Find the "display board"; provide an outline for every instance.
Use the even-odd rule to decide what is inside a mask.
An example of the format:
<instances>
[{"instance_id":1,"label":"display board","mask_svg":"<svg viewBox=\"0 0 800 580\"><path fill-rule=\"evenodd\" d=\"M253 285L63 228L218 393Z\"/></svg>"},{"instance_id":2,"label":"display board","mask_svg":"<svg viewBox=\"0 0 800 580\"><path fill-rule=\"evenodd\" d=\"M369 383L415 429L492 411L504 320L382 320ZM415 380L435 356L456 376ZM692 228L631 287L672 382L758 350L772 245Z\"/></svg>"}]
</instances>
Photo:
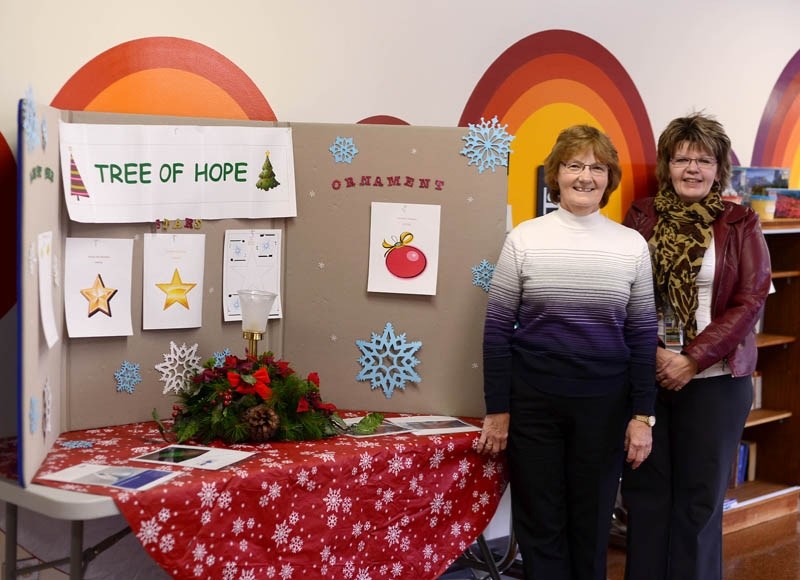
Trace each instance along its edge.
<instances>
[{"instance_id":1,"label":"display board","mask_svg":"<svg viewBox=\"0 0 800 580\"><path fill-rule=\"evenodd\" d=\"M207 219L187 230L163 230L164 223L79 223L68 220L60 172L69 170L58 162L58 119L74 123L123 124L273 126L257 122L75 112L38 107L38 122L45 121L48 144L25 149L20 166L20 408L20 482L28 482L60 432L147 420L154 411L169 418L175 397L164 393L158 366L174 345L194 347L202 361L224 350L244 355L241 322L224 320L222 286L225 231L276 229L281 232L281 318L269 321L267 341L261 346L290 361L299 374L319 373L323 398L341 408L479 416L483 413L481 339L488 281L506 231L506 167L479 171L463 153L467 129L461 128L286 123L292 132L297 217ZM63 295L66 238L132 239L131 335L73 338L67 336ZM204 236L202 325L195 328L143 329L143 240L147 234L170 232ZM53 322L59 339L49 347L40 309L39 237L51 233L50 284L54 305ZM138 366L141 381L120 390L116 376L126 362ZM375 222L375 203L383 204L384 221ZM40 167L43 177L26 180ZM32 136L20 131L21 143ZM169 220L194 217L165 215Z\"/></svg>"}]
</instances>

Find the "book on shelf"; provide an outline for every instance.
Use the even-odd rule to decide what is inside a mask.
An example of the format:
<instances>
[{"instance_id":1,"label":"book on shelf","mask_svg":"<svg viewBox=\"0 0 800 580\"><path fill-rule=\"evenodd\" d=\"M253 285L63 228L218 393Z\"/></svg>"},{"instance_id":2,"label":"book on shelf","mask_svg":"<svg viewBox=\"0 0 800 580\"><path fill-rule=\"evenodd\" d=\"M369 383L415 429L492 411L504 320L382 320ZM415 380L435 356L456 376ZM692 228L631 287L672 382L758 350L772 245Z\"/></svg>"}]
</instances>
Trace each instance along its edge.
<instances>
[{"instance_id":1,"label":"book on shelf","mask_svg":"<svg viewBox=\"0 0 800 580\"><path fill-rule=\"evenodd\" d=\"M756 475L757 445L755 441L749 441L743 440L742 443L747 445L748 449L747 454L746 474L745 481L751 482L756 480Z\"/></svg>"},{"instance_id":2,"label":"book on shelf","mask_svg":"<svg viewBox=\"0 0 800 580\"><path fill-rule=\"evenodd\" d=\"M740 441L734 458L731 467L728 487L731 488L737 487L746 481L747 473L747 465L749 449L749 445L745 441Z\"/></svg>"},{"instance_id":3,"label":"book on shelf","mask_svg":"<svg viewBox=\"0 0 800 580\"><path fill-rule=\"evenodd\" d=\"M753 400L751 410L760 409L762 408L762 373L757 370L752 373L753 393Z\"/></svg>"}]
</instances>

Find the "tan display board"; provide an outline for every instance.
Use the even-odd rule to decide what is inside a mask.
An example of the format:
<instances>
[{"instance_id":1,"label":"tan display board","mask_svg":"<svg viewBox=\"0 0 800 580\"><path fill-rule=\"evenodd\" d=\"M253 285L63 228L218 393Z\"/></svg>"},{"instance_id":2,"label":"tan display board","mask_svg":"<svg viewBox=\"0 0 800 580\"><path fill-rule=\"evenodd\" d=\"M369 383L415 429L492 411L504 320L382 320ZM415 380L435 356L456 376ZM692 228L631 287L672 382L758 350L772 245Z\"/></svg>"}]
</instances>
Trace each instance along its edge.
<instances>
[{"instance_id":1,"label":"tan display board","mask_svg":"<svg viewBox=\"0 0 800 580\"><path fill-rule=\"evenodd\" d=\"M22 175L41 164L53 169L55 179L24 183L21 224L22 351L23 481L28 482L60 432L149 420L153 409L168 418L175 397L165 394L156 366L170 350L170 343L195 345L202 361L225 348L243 356L245 347L240 323L222 321L222 269L224 232L229 229L282 229L282 319L269 322L267 342L261 346L290 361L298 373L319 372L323 398L341 408L479 416L483 413L481 340L487 293L473 283L473 267L496 260L506 230L506 168L479 173L461 153L467 129L459 128L288 123L293 135L298 216L294 218L204 220L199 229L179 232L205 234L205 264L202 327L190 329L142 330L142 286L143 234L156 232L155 223L91 224L68 221L64 207L57 147L58 119L83 123L138 124L266 125L270 123L59 111L42 106L40 115L46 116L50 142L48 149L23 156ZM132 337L67 338L62 293L64 246L68 237L133 239ZM440 209L437 285L435 295L368 292L371 202L438 205ZM410 381L389 391L355 379L364 367L357 341L371 342L373 334L382 335L390 322L399 344L422 343L413 353L418 381ZM28 257L40 232L53 232L55 315L62 340L48 349L41 329L35 259ZM43 400L42 389L46 383L51 391L52 431L29 430L30 398ZM140 365L142 381L132 393L116 390L114 374L125 360ZM349 138L358 150L348 161L337 161L331 149L337 138ZM390 366L391 355L376 364ZM173 219L193 216L164 216Z\"/></svg>"},{"instance_id":2,"label":"tan display board","mask_svg":"<svg viewBox=\"0 0 800 580\"><path fill-rule=\"evenodd\" d=\"M480 416L484 413L482 386L482 333L486 302L486 291L472 284L472 268L484 260L495 263L504 237L507 192L505 167L479 173L460 152L464 146L465 128L349 125L292 124L297 165L298 218L287 222L284 349L299 369L317 370L320 374L322 395L342 408ZM367 292L371 206L375 202L441 205L438 278L435 296ZM419 341L423 345L413 354L420 362L413 368L422 380L418 383L407 381L404 389L394 389L389 399L381 387L355 380L362 368L357 340L371 342L373 333L382 335L387 323L391 323L396 336L405 334L405 344ZM338 136L351 138L359 150L350 164L332 162L328 149ZM390 177L396 177L398 185L389 185Z\"/></svg>"}]
</instances>

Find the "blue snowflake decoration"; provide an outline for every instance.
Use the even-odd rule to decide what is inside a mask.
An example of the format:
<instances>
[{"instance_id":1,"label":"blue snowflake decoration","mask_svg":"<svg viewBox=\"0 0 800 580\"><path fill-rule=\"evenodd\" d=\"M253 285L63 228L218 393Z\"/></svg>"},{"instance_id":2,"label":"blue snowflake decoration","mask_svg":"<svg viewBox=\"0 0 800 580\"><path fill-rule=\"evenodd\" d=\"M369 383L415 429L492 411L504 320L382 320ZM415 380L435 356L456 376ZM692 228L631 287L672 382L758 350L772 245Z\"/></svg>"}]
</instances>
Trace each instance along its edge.
<instances>
[{"instance_id":1,"label":"blue snowflake decoration","mask_svg":"<svg viewBox=\"0 0 800 580\"><path fill-rule=\"evenodd\" d=\"M38 430L42 423L42 419L40 405L38 398L34 397L30 397L29 420L29 430L31 434L35 434Z\"/></svg>"},{"instance_id":2,"label":"blue snowflake decoration","mask_svg":"<svg viewBox=\"0 0 800 580\"><path fill-rule=\"evenodd\" d=\"M29 152L33 150L41 144L41 135L39 121L35 103L33 97L33 90L29 87L22 102L22 109L21 113L22 119L22 127L25 138L26 147Z\"/></svg>"},{"instance_id":3,"label":"blue snowflake decoration","mask_svg":"<svg viewBox=\"0 0 800 580\"><path fill-rule=\"evenodd\" d=\"M467 145L459 152L469 158L468 165L476 165L480 174L487 169L491 169L493 173L497 165L508 166L508 156L511 152L509 144L515 137L509 134L506 130L507 125L500 126L496 115L489 123L482 118L479 125L468 124L470 131L463 139Z\"/></svg>"},{"instance_id":4,"label":"blue snowflake decoration","mask_svg":"<svg viewBox=\"0 0 800 580\"><path fill-rule=\"evenodd\" d=\"M358 150L355 146L352 138L339 137L337 136L333 145L328 149L333 155L335 163L352 163L353 157L358 154Z\"/></svg>"},{"instance_id":5,"label":"blue snowflake decoration","mask_svg":"<svg viewBox=\"0 0 800 580\"><path fill-rule=\"evenodd\" d=\"M472 272L472 284L481 288L486 292L489 292L491 282L495 267L495 265L484 259L478 265L471 268Z\"/></svg>"},{"instance_id":6,"label":"blue snowflake decoration","mask_svg":"<svg viewBox=\"0 0 800 580\"><path fill-rule=\"evenodd\" d=\"M89 441L81 440L76 440L74 441L68 441L60 442L60 446L64 448L70 449L91 448L93 447L93 443Z\"/></svg>"},{"instance_id":7,"label":"blue snowflake decoration","mask_svg":"<svg viewBox=\"0 0 800 580\"><path fill-rule=\"evenodd\" d=\"M140 372L140 365L126 360L122 362L121 368L113 373L116 381L116 388L117 392L126 392L132 395L135 390L136 385L142 382L142 378Z\"/></svg>"},{"instance_id":8,"label":"blue snowflake decoration","mask_svg":"<svg viewBox=\"0 0 800 580\"><path fill-rule=\"evenodd\" d=\"M370 381L372 390L380 387L388 400L396 389L404 390L406 381L418 383L422 380L413 368L421 362L413 355L423 344L419 341L406 343L406 334L396 336L391 323L387 323L382 335L372 333L370 342L357 339L356 344L362 353L358 361L362 368L356 378L357 381Z\"/></svg>"},{"instance_id":9,"label":"blue snowflake decoration","mask_svg":"<svg viewBox=\"0 0 800 580\"><path fill-rule=\"evenodd\" d=\"M217 368L224 366L226 357L231 355L231 352L229 348L226 348L222 351L212 353L215 360L214 367Z\"/></svg>"}]
</instances>

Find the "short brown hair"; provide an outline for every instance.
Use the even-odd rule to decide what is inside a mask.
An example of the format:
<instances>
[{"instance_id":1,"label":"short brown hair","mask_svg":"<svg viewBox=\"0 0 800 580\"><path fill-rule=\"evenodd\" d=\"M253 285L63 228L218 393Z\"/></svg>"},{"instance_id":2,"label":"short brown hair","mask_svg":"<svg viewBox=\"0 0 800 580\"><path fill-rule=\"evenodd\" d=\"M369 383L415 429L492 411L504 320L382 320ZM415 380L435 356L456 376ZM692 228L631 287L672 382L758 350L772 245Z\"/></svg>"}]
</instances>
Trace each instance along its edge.
<instances>
[{"instance_id":1,"label":"short brown hair","mask_svg":"<svg viewBox=\"0 0 800 580\"><path fill-rule=\"evenodd\" d=\"M545 182L549 190L548 199L553 203L560 203L560 192L558 182L559 165L570 160L576 155L588 150L592 151L597 162L608 166L608 183L598 207L603 207L607 204L611 194L619 185L622 174L616 149L608 136L594 127L587 125L575 125L561 131L550 153L544 162Z\"/></svg>"},{"instance_id":2,"label":"short brown hair","mask_svg":"<svg viewBox=\"0 0 800 580\"><path fill-rule=\"evenodd\" d=\"M667 189L672 187L669 164L672 157L677 149L684 143L688 144L690 149L705 149L714 156L717 162L717 180L712 187L712 191L724 191L730 182L731 172L731 143L722 125L711 116L696 112L684 117L673 119L661 134L658 141L657 152L656 174L659 190Z\"/></svg>"}]
</instances>

